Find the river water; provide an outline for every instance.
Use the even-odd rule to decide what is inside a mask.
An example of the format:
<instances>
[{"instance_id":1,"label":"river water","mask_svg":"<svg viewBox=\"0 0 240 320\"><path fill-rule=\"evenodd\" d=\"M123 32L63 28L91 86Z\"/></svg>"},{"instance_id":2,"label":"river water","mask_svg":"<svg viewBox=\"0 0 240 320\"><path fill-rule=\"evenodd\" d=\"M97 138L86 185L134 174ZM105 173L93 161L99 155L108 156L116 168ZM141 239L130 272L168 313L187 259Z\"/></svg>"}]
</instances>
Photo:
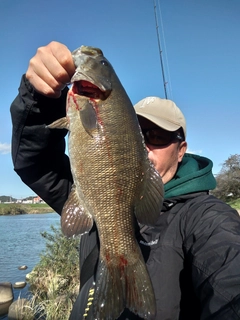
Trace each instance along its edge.
<instances>
[{"instance_id":1,"label":"river water","mask_svg":"<svg viewBox=\"0 0 240 320\"><path fill-rule=\"evenodd\" d=\"M40 233L45 231L50 232L51 230L51 225L60 226L60 218L58 214L54 213L49 213L45 214L31 214L11 216L0 216L0 282L10 282L13 284L19 281L25 281L27 274L32 271L33 267L37 264L40 258L40 254L45 248L45 240ZM19 295L22 299L27 296L28 286L22 289L13 289L14 293L14 300L18 299ZM25 270L19 270L18 267L25 265L29 268ZM0 319L7 319L7 316L0 317Z\"/></svg>"}]
</instances>

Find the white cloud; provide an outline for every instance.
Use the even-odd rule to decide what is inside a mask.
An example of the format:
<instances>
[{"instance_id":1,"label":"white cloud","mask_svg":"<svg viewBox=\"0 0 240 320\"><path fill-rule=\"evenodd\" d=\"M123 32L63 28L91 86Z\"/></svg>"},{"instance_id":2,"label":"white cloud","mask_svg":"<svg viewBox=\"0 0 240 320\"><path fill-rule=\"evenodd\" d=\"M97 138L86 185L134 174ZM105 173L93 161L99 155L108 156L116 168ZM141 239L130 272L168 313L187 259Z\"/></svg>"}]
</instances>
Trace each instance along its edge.
<instances>
[{"instance_id":1,"label":"white cloud","mask_svg":"<svg viewBox=\"0 0 240 320\"><path fill-rule=\"evenodd\" d=\"M193 151L189 149L187 149L187 153L201 155L202 154L202 150L197 150Z\"/></svg>"},{"instance_id":2,"label":"white cloud","mask_svg":"<svg viewBox=\"0 0 240 320\"><path fill-rule=\"evenodd\" d=\"M3 143L0 142L0 154L7 154L11 152L11 144Z\"/></svg>"}]
</instances>

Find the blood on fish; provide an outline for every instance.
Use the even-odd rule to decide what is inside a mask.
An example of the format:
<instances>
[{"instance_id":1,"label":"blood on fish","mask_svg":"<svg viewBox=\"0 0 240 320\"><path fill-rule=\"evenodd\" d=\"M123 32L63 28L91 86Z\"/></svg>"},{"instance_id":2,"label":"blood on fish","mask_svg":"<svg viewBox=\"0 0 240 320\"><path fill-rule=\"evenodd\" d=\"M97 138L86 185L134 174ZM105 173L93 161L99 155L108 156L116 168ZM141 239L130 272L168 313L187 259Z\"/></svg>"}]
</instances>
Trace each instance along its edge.
<instances>
[{"instance_id":1,"label":"blood on fish","mask_svg":"<svg viewBox=\"0 0 240 320\"><path fill-rule=\"evenodd\" d=\"M95 110L97 117L97 121L99 125L103 126L103 122L99 115L99 108L98 103L94 100L96 99L90 98L90 101L92 105Z\"/></svg>"},{"instance_id":2,"label":"blood on fish","mask_svg":"<svg viewBox=\"0 0 240 320\"><path fill-rule=\"evenodd\" d=\"M111 260L110 254L108 252L105 257L106 257L106 260L108 264Z\"/></svg>"},{"instance_id":3,"label":"blood on fish","mask_svg":"<svg viewBox=\"0 0 240 320\"><path fill-rule=\"evenodd\" d=\"M122 267L126 267L128 264L128 260L123 257L125 256L122 255L118 258L120 258L120 266Z\"/></svg>"},{"instance_id":4,"label":"blood on fish","mask_svg":"<svg viewBox=\"0 0 240 320\"><path fill-rule=\"evenodd\" d=\"M119 262L120 266L119 264L121 274L121 278L122 276L126 277L126 276L124 271L127 265L128 265L128 261L125 259L123 255L122 255L120 256L119 257L120 261Z\"/></svg>"},{"instance_id":5,"label":"blood on fish","mask_svg":"<svg viewBox=\"0 0 240 320\"><path fill-rule=\"evenodd\" d=\"M76 111L77 109L78 111L82 109L79 105L77 101L76 97L73 91L71 90L70 89L68 97L67 110L68 112L68 107L70 106L70 102L69 104L71 97L76 107Z\"/></svg>"}]
</instances>

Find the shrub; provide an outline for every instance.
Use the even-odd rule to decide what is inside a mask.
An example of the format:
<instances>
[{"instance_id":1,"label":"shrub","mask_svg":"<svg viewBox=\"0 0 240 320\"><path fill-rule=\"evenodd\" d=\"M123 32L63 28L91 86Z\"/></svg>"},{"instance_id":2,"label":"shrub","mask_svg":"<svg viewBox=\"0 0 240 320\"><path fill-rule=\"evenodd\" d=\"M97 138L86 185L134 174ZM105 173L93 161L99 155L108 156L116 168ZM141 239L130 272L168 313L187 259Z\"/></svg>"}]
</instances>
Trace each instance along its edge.
<instances>
[{"instance_id":1,"label":"shrub","mask_svg":"<svg viewBox=\"0 0 240 320\"><path fill-rule=\"evenodd\" d=\"M68 239L62 234L61 230L51 226L52 233L45 232L40 234L46 239L46 247L40 258L40 262L35 267L31 273L29 279L31 296L31 305L35 315L35 319L39 319L54 320L59 319L63 320L68 319L79 290L79 256L78 251L79 241L79 237Z\"/></svg>"}]
</instances>

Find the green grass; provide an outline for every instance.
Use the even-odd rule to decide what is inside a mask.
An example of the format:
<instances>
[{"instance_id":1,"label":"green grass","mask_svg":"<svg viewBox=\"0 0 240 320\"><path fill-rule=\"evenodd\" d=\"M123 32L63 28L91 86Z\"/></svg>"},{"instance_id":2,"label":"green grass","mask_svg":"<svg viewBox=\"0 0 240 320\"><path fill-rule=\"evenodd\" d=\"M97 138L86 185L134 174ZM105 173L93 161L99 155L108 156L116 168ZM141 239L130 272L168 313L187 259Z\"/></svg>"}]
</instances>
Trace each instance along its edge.
<instances>
[{"instance_id":1,"label":"green grass","mask_svg":"<svg viewBox=\"0 0 240 320\"><path fill-rule=\"evenodd\" d=\"M227 203L229 204L229 205L235 209L240 211L240 199L235 199L237 200L233 200Z\"/></svg>"},{"instance_id":2,"label":"green grass","mask_svg":"<svg viewBox=\"0 0 240 320\"><path fill-rule=\"evenodd\" d=\"M20 214L41 213L45 213L54 212L54 210L46 204L45 203L33 204L12 203L0 203L0 215L16 215Z\"/></svg>"}]
</instances>

